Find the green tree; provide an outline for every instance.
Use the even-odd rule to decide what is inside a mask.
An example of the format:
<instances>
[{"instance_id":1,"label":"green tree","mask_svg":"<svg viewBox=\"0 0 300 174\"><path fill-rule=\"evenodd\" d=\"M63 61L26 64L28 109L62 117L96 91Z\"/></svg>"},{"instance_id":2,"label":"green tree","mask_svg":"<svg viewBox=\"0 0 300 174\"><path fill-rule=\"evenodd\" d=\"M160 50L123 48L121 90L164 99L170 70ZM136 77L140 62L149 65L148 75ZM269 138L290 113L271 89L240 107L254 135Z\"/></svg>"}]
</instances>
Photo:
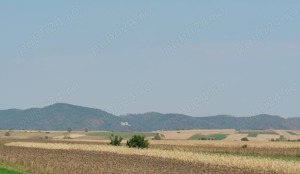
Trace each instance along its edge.
<instances>
[{"instance_id":1,"label":"green tree","mask_svg":"<svg viewBox=\"0 0 300 174\"><path fill-rule=\"evenodd\" d=\"M88 128L85 128L85 132L88 132Z\"/></svg>"},{"instance_id":2,"label":"green tree","mask_svg":"<svg viewBox=\"0 0 300 174\"><path fill-rule=\"evenodd\" d=\"M131 148L147 148L149 147L149 143L147 139L146 141L144 136L137 135L133 135L132 138L127 141L127 146Z\"/></svg>"},{"instance_id":3,"label":"green tree","mask_svg":"<svg viewBox=\"0 0 300 174\"><path fill-rule=\"evenodd\" d=\"M241 141L249 141L247 137L243 138L242 137Z\"/></svg>"},{"instance_id":4,"label":"green tree","mask_svg":"<svg viewBox=\"0 0 300 174\"><path fill-rule=\"evenodd\" d=\"M72 132L72 128L70 127L67 129L68 133L71 133Z\"/></svg>"},{"instance_id":5,"label":"green tree","mask_svg":"<svg viewBox=\"0 0 300 174\"><path fill-rule=\"evenodd\" d=\"M110 136L111 143L110 141L110 145L117 146L121 146L121 141L122 143L123 138L118 136L114 136L113 133L111 137Z\"/></svg>"}]
</instances>

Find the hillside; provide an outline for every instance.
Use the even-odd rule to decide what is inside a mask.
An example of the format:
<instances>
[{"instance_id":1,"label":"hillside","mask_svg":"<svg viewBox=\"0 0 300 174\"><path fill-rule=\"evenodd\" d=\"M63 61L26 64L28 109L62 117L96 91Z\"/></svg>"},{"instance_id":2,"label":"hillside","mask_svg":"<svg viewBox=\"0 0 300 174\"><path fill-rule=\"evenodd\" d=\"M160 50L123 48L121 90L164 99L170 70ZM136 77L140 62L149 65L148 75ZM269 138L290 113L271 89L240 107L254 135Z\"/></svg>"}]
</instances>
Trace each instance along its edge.
<instances>
[{"instance_id":1,"label":"hillside","mask_svg":"<svg viewBox=\"0 0 300 174\"><path fill-rule=\"evenodd\" d=\"M66 104L59 103L42 108L33 108L26 110L10 109L8 110L0 110L0 129L22 129L45 130L64 130L70 126L73 130L82 130L85 128L92 130L106 130L129 131L144 131L165 130L188 129L235 129L239 130L244 129L249 129L253 130L260 129L300 129L300 118L288 118L286 119L278 116L266 115L260 115L249 117L235 117L226 115L222 115L207 117L195 117L179 114L163 114L155 112L151 112L142 114L130 114L123 116L117 116L109 113L102 110Z\"/></svg>"}]
</instances>

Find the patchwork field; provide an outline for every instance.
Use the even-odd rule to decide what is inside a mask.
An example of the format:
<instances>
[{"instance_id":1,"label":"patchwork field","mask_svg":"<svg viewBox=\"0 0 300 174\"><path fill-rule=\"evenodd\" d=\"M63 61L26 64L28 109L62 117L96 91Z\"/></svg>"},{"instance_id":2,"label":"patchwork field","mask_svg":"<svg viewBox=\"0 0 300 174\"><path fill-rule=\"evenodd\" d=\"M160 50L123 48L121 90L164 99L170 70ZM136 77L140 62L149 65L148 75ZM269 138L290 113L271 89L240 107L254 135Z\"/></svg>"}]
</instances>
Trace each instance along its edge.
<instances>
[{"instance_id":1,"label":"patchwork field","mask_svg":"<svg viewBox=\"0 0 300 174\"><path fill-rule=\"evenodd\" d=\"M125 139L127 139L136 134L138 135L142 135L146 137L152 138L157 133L137 132L125 132L105 131L91 131L87 132L81 131L73 131L69 133L66 131L34 131L14 130L4 130L0 131L0 138L5 139L64 139L95 140L107 140L109 139L111 135L115 135L123 137ZM8 131L9 132L9 136L5 136L5 135Z\"/></svg>"},{"instance_id":2,"label":"patchwork field","mask_svg":"<svg viewBox=\"0 0 300 174\"><path fill-rule=\"evenodd\" d=\"M300 140L300 134L299 136L298 131L290 130L274 130L275 132L282 136L284 136L285 139L290 140Z\"/></svg>"},{"instance_id":3,"label":"patchwork field","mask_svg":"<svg viewBox=\"0 0 300 174\"><path fill-rule=\"evenodd\" d=\"M185 172L192 173L271 173L288 173L295 174L300 172L300 162L296 154L290 154L289 158L282 156L257 156L249 155L253 151L260 149L265 153L267 148L269 152L275 152L279 150L294 151L298 149L297 153L300 154L299 149L299 143L290 144L282 143L252 143L248 144L250 149L247 155L238 155L237 151L225 154L219 153L210 153L203 151L195 151L194 147L199 147L204 148L213 147L217 150L219 147L226 148L237 149L241 150L243 144L236 142L226 143L207 141L188 141L184 140L172 141L151 141L152 147L145 150L128 148L124 146L120 147L115 147L103 144L92 143L88 144L81 142L74 143L42 142L7 142L2 145L0 149L1 160L9 163L22 164L26 166L30 166L33 173L39 173L35 171L43 173L126 173L130 173L130 171L135 171L132 173L139 173L144 171L144 173L181 173ZM165 148L169 146L174 148Z\"/></svg>"},{"instance_id":4,"label":"patchwork field","mask_svg":"<svg viewBox=\"0 0 300 174\"><path fill-rule=\"evenodd\" d=\"M9 131L4 131L0 132L0 166L9 166L10 168L4 167L0 168L0 174L7 172L24 173L23 171L33 174L69 174L128 173L186 173L221 174L225 173L240 174L300 174L300 142L291 142L284 140L290 136L296 138L298 131L281 130L263 131L208 130L178 130L176 131L144 132L126 132L92 131L88 132L78 131L73 131L69 133L65 131L52 131L48 132L38 131L10 131L10 136L5 135ZM149 149L140 149L128 148L124 140L119 147L108 145L111 134L122 136L127 139L136 134L145 135L149 141L150 145ZM155 135L160 135L163 140L151 140ZM247 138L251 141L240 141L242 138ZM270 141L279 138L285 141ZM204 138L214 138L207 140L201 139Z\"/></svg>"},{"instance_id":5,"label":"patchwork field","mask_svg":"<svg viewBox=\"0 0 300 174\"><path fill-rule=\"evenodd\" d=\"M4 130L0 131L0 138L5 139L59 139L88 140L109 140L111 135L116 135L124 138L125 139L129 139L131 136L136 134L145 136L148 139L152 139L155 135L159 135L161 139L170 140L211 140L234 141L241 141L242 138L247 138L251 141L256 141L260 142L289 140L294 141L300 140L300 130L249 130L237 131L233 129L221 129L219 130L186 130L166 131L144 132L130 132L122 131L124 132L108 131L73 131L69 133L66 131L38 131L10 130ZM5 136L8 132L10 136Z\"/></svg>"}]
</instances>

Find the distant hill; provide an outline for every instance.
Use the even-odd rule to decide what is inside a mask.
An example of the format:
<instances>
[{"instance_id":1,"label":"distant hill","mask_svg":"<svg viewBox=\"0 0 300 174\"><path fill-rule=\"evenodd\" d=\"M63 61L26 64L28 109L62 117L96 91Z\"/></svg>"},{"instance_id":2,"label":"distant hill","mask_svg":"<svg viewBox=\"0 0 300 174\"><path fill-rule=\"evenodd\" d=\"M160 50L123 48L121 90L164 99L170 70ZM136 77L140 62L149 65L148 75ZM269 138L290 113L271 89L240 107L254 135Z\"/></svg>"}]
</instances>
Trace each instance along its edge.
<instances>
[{"instance_id":1,"label":"distant hill","mask_svg":"<svg viewBox=\"0 0 300 174\"><path fill-rule=\"evenodd\" d=\"M54 130L66 130L69 126L74 130L82 130L85 128L92 130L105 130L128 131L146 131L165 130L188 129L232 129L243 130L247 129L251 130L270 129L300 129L300 117L294 118L283 118L278 116L266 115L260 115L249 117L235 117L227 115L222 115L207 117L195 117L179 114L163 114L155 112L151 112L142 114L130 114L123 116L117 116L109 113L102 110L72 105L68 104L59 103L42 108L33 108L26 110L11 109L7 110L0 110L0 129L9 129Z\"/></svg>"}]
</instances>

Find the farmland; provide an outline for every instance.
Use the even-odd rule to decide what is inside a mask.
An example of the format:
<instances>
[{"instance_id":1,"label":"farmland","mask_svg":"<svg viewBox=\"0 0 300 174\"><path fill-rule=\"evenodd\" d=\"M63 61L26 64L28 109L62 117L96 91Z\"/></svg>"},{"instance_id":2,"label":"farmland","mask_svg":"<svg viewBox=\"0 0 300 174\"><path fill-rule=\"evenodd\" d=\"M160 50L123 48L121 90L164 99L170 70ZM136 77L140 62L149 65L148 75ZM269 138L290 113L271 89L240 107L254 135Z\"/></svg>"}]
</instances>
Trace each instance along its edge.
<instances>
[{"instance_id":1,"label":"farmland","mask_svg":"<svg viewBox=\"0 0 300 174\"><path fill-rule=\"evenodd\" d=\"M231 141L227 138L232 136L248 137L249 132L241 132L229 130L179 130L181 131L151 132L146 133L136 132L113 132L116 135L123 136L127 139L134 134L141 134L146 136L150 143L150 147L146 149L127 148L124 140L119 147L108 145L108 140L112 132L107 131L97 131L85 132L75 131L69 134L78 135L82 135L69 139L54 138L65 135L66 132L18 131L11 132L11 137L2 136L0 140L0 165L7 166L17 169L33 174L45 173L52 174L65 174L72 173L77 174L120 173L201 173L215 174L219 173L248 174L296 174L300 173L300 142L292 142L284 141L280 142L268 141L258 141L254 139L265 135L267 139L271 136L298 136L292 135L285 130L281 130L284 135L260 132L256 132L258 137L252 137L255 141ZM187 140L194 136L213 137L218 137L213 140ZM153 136L157 134L161 135L162 140L152 140ZM43 137L46 135L50 137L47 139L37 137ZM179 139L172 139L177 136Z\"/></svg>"},{"instance_id":2,"label":"farmland","mask_svg":"<svg viewBox=\"0 0 300 174\"><path fill-rule=\"evenodd\" d=\"M215 165L214 164L208 165L203 163L184 161L175 159L159 158L154 156L113 153L109 152L112 149L107 149L108 151L97 151L97 152L79 149L74 150L60 149L49 149L47 150L35 148L11 147L6 147L0 150L5 154L7 159L8 158L26 159L35 162L29 165L36 166L45 166L43 173L110 173L181 173L185 172L194 173L247 173L277 173L270 171L263 171L247 168L225 166ZM22 163L22 160L17 162ZM150 153L154 153L151 150Z\"/></svg>"},{"instance_id":3,"label":"farmland","mask_svg":"<svg viewBox=\"0 0 300 174\"><path fill-rule=\"evenodd\" d=\"M251 130L237 131L233 129L211 129L209 130L187 130L165 131L141 132L115 131L73 131L69 133L66 131L45 131L23 130L4 130L0 131L0 138L7 139L55 139L60 140L68 138L74 140L91 140L109 140L110 135L115 135L123 137L125 139L129 139L133 134L142 135L151 140L158 133L162 139L169 140L210 140L235 141L239 141L243 138L247 137L249 140L257 142L267 142L273 140L287 140L296 141L300 140L300 136L298 130ZM10 136L5 136L8 132Z\"/></svg>"}]
</instances>

